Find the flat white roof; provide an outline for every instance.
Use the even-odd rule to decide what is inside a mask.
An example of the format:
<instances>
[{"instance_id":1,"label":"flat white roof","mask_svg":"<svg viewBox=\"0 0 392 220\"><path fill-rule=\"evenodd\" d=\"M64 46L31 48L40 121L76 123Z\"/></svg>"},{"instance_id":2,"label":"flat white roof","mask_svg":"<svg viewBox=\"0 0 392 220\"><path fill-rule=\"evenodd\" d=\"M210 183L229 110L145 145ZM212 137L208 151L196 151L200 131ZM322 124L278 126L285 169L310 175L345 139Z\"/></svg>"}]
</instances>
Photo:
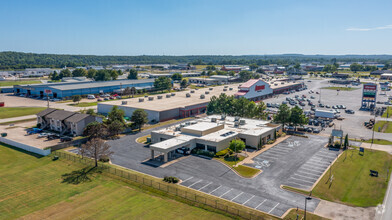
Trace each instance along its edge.
<instances>
[{"instance_id":1,"label":"flat white roof","mask_svg":"<svg viewBox=\"0 0 392 220\"><path fill-rule=\"evenodd\" d=\"M180 136L174 137L170 139L165 140L154 144L150 145L150 149L159 151L162 150L165 152L170 151L179 147L179 145L183 145L192 140L196 138L194 136L182 135Z\"/></svg>"},{"instance_id":2,"label":"flat white roof","mask_svg":"<svg viewBox=\"0 0 392 220\"><path fill-rule=\"evenodd\" d=\"M200 122L189 126L183 127L190 130L199 131L205 131L219 126L219 124L211 122Z\"/></svg>"}]
</instances>

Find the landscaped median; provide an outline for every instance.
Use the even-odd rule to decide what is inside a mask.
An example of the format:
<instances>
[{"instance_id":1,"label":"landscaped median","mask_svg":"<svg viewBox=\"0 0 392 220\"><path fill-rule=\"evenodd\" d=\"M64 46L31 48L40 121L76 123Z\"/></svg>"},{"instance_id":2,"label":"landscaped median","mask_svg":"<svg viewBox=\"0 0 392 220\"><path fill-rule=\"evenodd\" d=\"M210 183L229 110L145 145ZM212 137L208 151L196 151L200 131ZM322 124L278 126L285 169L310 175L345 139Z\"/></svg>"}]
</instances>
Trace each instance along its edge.
<instances>
[{"instance_id":1,"label":"landscaped median","mask_svg":"<svg viewBox=\"0 0 392 220\"><path fill-rule=\"evenodd\" d=\"M392 168L392 156L386 152L373 150L367 150L363 153L359 153L359 149L351 149L344 152L331 167L331 172L327 171L312 191L312 196L314 196L329 201L342 203L355 206L366 207L376 206L382 203L388 186L389 177L388 173ZM309 195L309 191L302 190L287 186L283 186L282 188L304 194ZM370 174L370 170L377 171L378 173L378 177L372 176Z\"/></svg>"},{"instance_id":2,"label":"landscaped median","mask_svg":"<svg viewBox=\"0 0 392 220\"><path fill-rule=\"evenodd\" d=\"M360 88L345 87L332 86L330 87L322 87L321 89L337 90L344 91L351 91L359 89Z\"/></svg>"},{"instance_id":3,"label":"landscaped median","mask_svg":"<svg viewBox=\"0 0 392 220\"><path fill-rule=\"evenodd\" d=\"M151 138L151 135L145 135L147 136L143 136L136 139L137 144L138 143L144 144L148 144L150 143L146 141L148 140L146 139Z\"/></svg>"}]
</instances>

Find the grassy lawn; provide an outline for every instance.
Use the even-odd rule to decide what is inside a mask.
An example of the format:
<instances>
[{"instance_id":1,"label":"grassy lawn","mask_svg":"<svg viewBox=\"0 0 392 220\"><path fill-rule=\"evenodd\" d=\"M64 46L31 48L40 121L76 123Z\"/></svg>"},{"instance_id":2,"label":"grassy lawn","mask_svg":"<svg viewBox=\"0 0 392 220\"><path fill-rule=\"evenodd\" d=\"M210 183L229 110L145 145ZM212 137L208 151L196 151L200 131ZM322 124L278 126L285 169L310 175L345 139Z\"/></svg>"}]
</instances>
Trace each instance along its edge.
<instances>
[{"instance_id":1,"label":"grassy lawn","mask_svg":"<svg viewBox=\"0 0 392 220\"><path fill-rule=\"evenodd\" d=\"M21 152L10 147L0 145L0 154L2 158L0 162L0 219L15 219L23 216L27 219L42 219L46 218L67 219L143 219L228 219L228 217L167 198L147 192L121 181L93 171L89 172L89 168L83 171L84 166L64 160L52 161L50 157L38 157ZM61 176L67 173L67 178Z\"/></svg>"},{"instance_id":2,"label":"grassy lawn","mask_svg":"<svg viewBox=\"0 0 392 220\"><path fill-rule=\"evenodd\" d=\"M296 220L297 218L297 213L298 215L298 219L303 219L304 215L304 210L300 210L299 208L298 212L296 209L293 209L282 219L287 220ZM307 212L306 215L306 219L311 220L326 220L329 218L325 218L314 214L309 212Z\"/></svg>"},{"instance_id":3,"label":"grassy lawn","mask_svg":"<svg viewBox=\"0 0 392 220\"><path fill-rule=\"evenodd\" d=\"M392 142L387 140L379 139L374 139L373 143L375 144L384 145L392 145ZM372 141L371 139L369 140L364 141L364 143L371 143Z\"/></svg>"},{"instance_id":4,"label":"grassy lawn","mask_svg":"<svg viewBox=\"0 0 392 220\"><path fill-rule=\"evenodd\" d=\"M144 144L149 144L147 142L147 138L151 137L151 135L145 135L147 136L143 136L137 139L136 142Z\"/></svg>"},{"instance_id":5,"label":"grassy lawn","mask_svg":"<svg viewBox=\"0 0 392 220\"><path fill-rule=\"evenodd\" d=\"M214 158L229 166L230 167L231 167L236 171L242 176L246 178L250 178L260 172L260 171L261 170L250 167L241 165L235 166L236 164L246 158L239 156L237 160L236 160L234 156L231 156L226 158L222 157L216 158Z\"/></svg>"},{"instance_id":6,"label":"grassy lawn","mask_svg":"<svg viewBox=\"0 0 392 220\"><path fill-rule=\"evenodd\" d=\"M385 152L373 150L374 151L365 150L363 156L359 155L357 150L346 150L347 155L341 155L332 167L333 181L330 185L329 176L329 172L327 172L313 190L312 195L323 199L335 202L341 202L346 204L364 207L375 206L382 203L388 184L386 181L387 175L387 169L392 170L392 155ZM375 170L379 172L379 177L374 177L370 176L370 169Z\"/></svg>"},{"instance_id":7,"label":"grassy lawn","mask_svg":"<svg viewBox=\"0 0 392 220\"><path fill-rule=\"evenodd\" d=\"M375 131L385 133L392 133L392 122L390 121L377 121L373 128L374 130Z\"/></svg>"},{"instance_id":8,"label":"grassy lawn","mask_svg":"<svg viewBox=\"0 0 392 220\"><path fill-rule=\"evenodd\" d=\"M0 109L0 119L2 119L16 117L30 115L32 115L44 110L47 107L3 107L1 108Z\"/></svg>"},{"instance_id":9,"label":"grassy lawn","mask_svg":"<svg viewBox=\"0 0 392 220\"><path fill-rule=\"evenodd\" d=\"M392 108L388 106L386 111L383 113L382 117L387 118L387 114L388 115L390 119L392 116Z\"/></svg>"},{"instance_id":10,"label":"grassy lawn","mask_svg":"<svg viewBox=\"0 0 392 220\"><path fill-rule=\"evenodd\" d=\"M79 102L81 103L76 103L68 104L69 106L80 107L84 107L97 106L97 102Z\"/></svg>"},{"instance_id":11,"label":"grassy lawn","mask_svg":"<svg viewBox=\"0 0 392 220\"><path fill-rule=\"evenodd\" d=\"M332 86L330 87L322 87L321 89L337 90L339 89L341 91L351 91L356 90L359 88L348 87L344 87Z\"/></svg>"},{"instance_id":12,"label":"grassy lawn","mask_svg":"<svg viewBox=\"0 0 392 220\"><path fill-rule=\"evenodd\" d=\"M28 84L38 84L42 82L38 80L31 80L29 81L0 81L0 87L7 86L19 85Z\"/></svg>"}]
</instances>

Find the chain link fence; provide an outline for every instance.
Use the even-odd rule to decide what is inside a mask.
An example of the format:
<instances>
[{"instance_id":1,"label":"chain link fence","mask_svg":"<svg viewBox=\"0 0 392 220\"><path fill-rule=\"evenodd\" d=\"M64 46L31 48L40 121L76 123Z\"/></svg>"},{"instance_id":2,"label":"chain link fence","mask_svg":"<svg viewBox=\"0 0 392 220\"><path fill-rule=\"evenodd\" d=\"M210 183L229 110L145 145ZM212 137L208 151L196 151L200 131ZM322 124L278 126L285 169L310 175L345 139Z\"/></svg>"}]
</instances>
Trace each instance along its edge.
<instances>
[{"instance_id":1,"label":"chain link fence","mask_svg":"<svg viewBox=\"0 0 392 220\"><path fill-rule=\"evenodd\" d=\"M256 211L244 206L221 199L211 197L204 196L202 192L194 191L180 185L167 183L166 182L154 180L153 177L147 178L140 174L116 168L102 163L98 163L98 167L103 168L103 171L134 182L180 197L187 200L214 208L235 216L245 219L256 220L274 219L278 219L278 218ZM54 151L53 154L61 158L71 161L87 165L94 166L95 164L94 160L85 157L83 158L80 156L58 151Z\"/></svg>"}]
</instances>

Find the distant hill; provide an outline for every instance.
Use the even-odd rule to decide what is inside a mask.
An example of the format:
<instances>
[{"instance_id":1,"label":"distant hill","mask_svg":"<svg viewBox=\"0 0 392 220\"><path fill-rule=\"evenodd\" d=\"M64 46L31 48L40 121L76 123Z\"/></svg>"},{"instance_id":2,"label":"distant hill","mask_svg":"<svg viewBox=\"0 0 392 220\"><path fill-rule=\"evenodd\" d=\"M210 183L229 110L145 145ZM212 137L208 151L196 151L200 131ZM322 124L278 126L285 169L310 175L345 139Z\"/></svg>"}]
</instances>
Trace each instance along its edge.
<instances>
[{"instance_id":1,"label":"distant hill","mask_svg":"<svg viewBox=\"0 0 392 220\"><path fill-rule=\"evenodd\" d=\"M84 66L93 65L97 65L104 66L116 64L167 64L190 63L195 65L202 64L217 64L215 65L231 64L246 65L254 63L260 65L264 65L273 63L280 64L293 64L301 62L310 62L331 63L333 58L337 61L347 62L376 61L381 63L392 62L392 55L314 55L292 54L270 55L243 55L239 56L221 55L206 55L184 56L156 56L152 55L132 56L105 56L83 55L68 55L13 52L0 52L0 70L13 69L19 69L45 67L55 68Z\"/></svg>"}]
</instances>

